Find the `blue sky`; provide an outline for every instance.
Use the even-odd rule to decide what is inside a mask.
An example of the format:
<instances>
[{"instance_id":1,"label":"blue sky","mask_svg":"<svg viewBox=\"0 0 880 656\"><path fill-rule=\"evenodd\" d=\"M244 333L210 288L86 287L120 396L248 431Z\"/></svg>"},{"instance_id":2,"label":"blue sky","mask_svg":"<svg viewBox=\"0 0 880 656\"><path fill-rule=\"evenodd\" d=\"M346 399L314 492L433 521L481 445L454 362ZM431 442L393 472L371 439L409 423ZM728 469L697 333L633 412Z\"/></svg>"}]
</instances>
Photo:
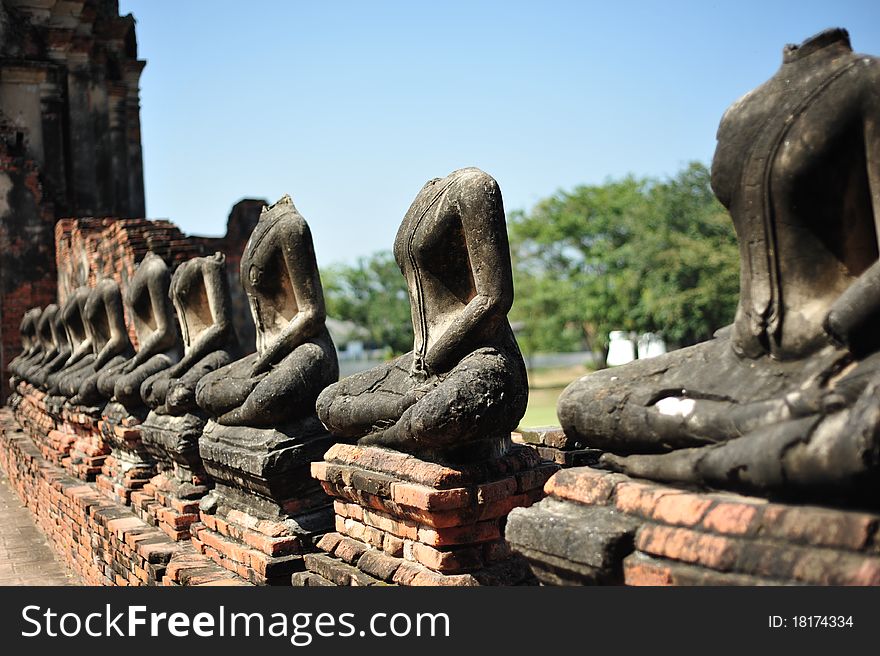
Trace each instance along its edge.
<instances>
[{"instance_id":1,"label":"blue sky","mask_svg":"<svg viewBox=\"0 0 880 656\"><path fill-rule=\"evenodd\" d=\"M120 12L135 14L141 59L149 61L141 80L142 129L148 217L173 219L186 233L222 235L230 207L243 196L274 200L288 192L311 226L320 266L349 261L391 247L399 222L423 182L464 166L479 166L499 180L507 209L526 209L555 191L631 173L659 177L672 175L690 160L711 161L718 120L731 102L772 75L781 63L781 48L831 26L847 27L856 51L880 56L880 1L688 1L418 1L120 0Z\"/></svg>"}]
</instances>

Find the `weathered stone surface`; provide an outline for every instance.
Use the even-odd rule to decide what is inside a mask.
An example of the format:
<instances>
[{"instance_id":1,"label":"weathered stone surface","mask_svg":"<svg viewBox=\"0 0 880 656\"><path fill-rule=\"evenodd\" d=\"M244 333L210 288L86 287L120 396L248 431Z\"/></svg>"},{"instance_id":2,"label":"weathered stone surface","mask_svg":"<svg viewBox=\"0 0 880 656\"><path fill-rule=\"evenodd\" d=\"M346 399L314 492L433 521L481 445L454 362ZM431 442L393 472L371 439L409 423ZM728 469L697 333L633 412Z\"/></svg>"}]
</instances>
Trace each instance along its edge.
<instances>
[{"instance_id":1,"label":"weathered stone surface","mask_svg":"<svg viewBox=\"0 0 880 656\"><path fill-rule=\"evenodd\" d=\"M423 187L404 218L395 241L394 254L409 286L415 339L413 351L375 369L351 376L325 390L316 402L320 419L335 435L418 455L428 460L462 463L500 456L510 444L510 434L525 412L527 389L525 365L506 317L513 298L511 267L501 192L495 180L475 167L455 171L445 178L431 180Z\"/></svg>"},{"instance_id":2,"label":"weathered stone surface","mask_svg":"<svg viewBox=\"0 0 880 656\"><path fill-rule=\"evenodd\" d=\"M233 326L230 293L224 270L225 257L219 252L212 257L194 258L180 265L175 272L170 284L170 298L177 311L177 317L183 341L184 353L180 360L145 380L140 388L141 397L156 413L179 416L188 413L202 414L196 404L196 386L206 374L227 365L239 355L240 350Z\"/></svg>"},{"instance_id":3,"label":"weathered stone surface","mask_svg":"<svg viewBox=\"0 0 880 656\"><path fill-rule=\"evenodd\" d=\"M221 494L228 496L225 491L236 489L244 493L230 503L234 506L244 501L250 495L256 496L247 508L258 515L267 513L270 507L275 506L274 515L283 514L282 505L286 501L309 496L318 490L318 484L309 474L310 463L320 458L333 442L332 436L318 428L313 434L289 435L278 430L225 426L209 421L199 441L200 456L207 473L222 490ZM325 499L324 504L329 504L329 499Z\"/></svg>"},{"instance_id":4,"label":"weathered stone surface","mask_svg":"<svg viewBox=\"0 0 880 656\"><path fill-rule=\"evenodd\" d=\"M618 584L623 582L622 559L633 550L633 539L640 522L615 510L561 502L549 497L528 509L515 509L508 518L505 536L514 550L529 560L537 577L547 584Z\"/></svg>"},{"instance_id":5,"label":"weathered stone surface","mask_svg":"<svg viewBox=\"0 0 880 656\"><path fill-rule=\"evenodd\" d=\"M137 268L127 290L126 304L134 325L138 346L137 352L128 360L106 370L99 376L98 387L103 396L114 399L132 413L140 412L144 405L140 390L145 380L169 367L180 359L181 344L176 330L173 311L168 295L170 284L170 271L163 259L154 253L148 252Z\"/></svg>"},{"instance_id":6,"label":"weathered stone surface","mask_svg":"<svg viewBox=\"0 0 880 656\"><path fill-rule=\"evenodd\" d=\"M338 363L335 349L325 324L326 315L321 284L309 227L286 195L263 212L249 241L241 263L241 282L248 296L257 332L257 352L208 374L199 381L196 391L196 400L200 408L222 426L275 427L300 433L309 432L317 422L314 405L319 392L338 378Z\"/></svg>"}]
</instances>

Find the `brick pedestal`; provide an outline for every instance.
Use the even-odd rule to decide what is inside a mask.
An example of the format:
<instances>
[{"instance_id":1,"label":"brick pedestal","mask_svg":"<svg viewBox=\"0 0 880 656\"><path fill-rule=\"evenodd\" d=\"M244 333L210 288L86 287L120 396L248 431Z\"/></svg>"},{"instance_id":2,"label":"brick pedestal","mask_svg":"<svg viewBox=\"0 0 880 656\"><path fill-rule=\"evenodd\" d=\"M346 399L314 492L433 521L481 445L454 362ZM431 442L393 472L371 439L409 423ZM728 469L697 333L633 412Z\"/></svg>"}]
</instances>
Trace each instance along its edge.
<instances>
[{"instance_id":1,"label":"brick pedestal","mask_svg":"<svg viewBox=\"0 0 880 656\"><path fill-rule=\"evenodd\" d=\"M541 460L533 449L514 445L508 454L498 459L460 467L443 466L387 449L337 444L328 451L323 461L312 464L312 473L334 499L336 531L323 537L317 544L323 553L305 555L307 571L293 576L294 585L513 585L533 582L525 562L512 555L502 536L506 519L512 508L529 506L543 497L543 484L559 467Z\"/></svg>"},{"instance_id":2,"label":"brick pedestal","mask_svg":"<svg viewBox=\"0 0 880 656\"><path fill-rule=\"evenodd\" d=\"M57 430L61 420L61 410L65 399L61 397L50 397L44 392L25 382L20 382L10 404L16 419L30 434L46 459L57 464L66 456L75 437Z\"/></svg>"},{"instance_id":3,"label":"brick pedestal","mask_svg":"<svg viewBox=\"0 0 880 656\"><path fill-rule=\"evenodd\" d=\"M106 459L111 452L111 446L106 443L99 427L101 419L101 408L73 406L66 402L61 409L62 420L58 430L73 438L67 455L62 460L62 464L70 474L84 481L93 482L100 473Z\"/></svg>"},{"instance_id":4,"label":"brick pedestal","mask_svg":"<svg viewBox=\"0 0 880 656\"><path fill-rule=\"evenodd\" d=\"M509 517L505 535L514 550L528 559L538 579L547 584L709 585L817 584L822 585L880 585L880 541L877 534L879 514L774 502L730 493L695 492L584 467L560 471L545 485L549 497L528 509L516 510Z\"/></svg>"},{"instance_id":5,"label":"brick pedestal","mask_svg":"<svg viewBox=\"0 0 880 656\"><path fill-rule=\"evenodd\" d=\"M211 482L205 471L198 450L198 440L205 426L205 419L190 413L180 416L161 415L151 412L140 426L141 438L144 447L155 461L158 472L142 490L132 493L131 498L132 507L136 514L149 523L159 527L173 540L189 540L191 536L189 527L199 519L199 501L211 490Z\"/></svg>"},{"instance_id":6,"label":"brick pedestal","mask_svg":"<svg viewBox=\"0 0 880 656\"><path fill-rule=\"evenodd\" d=\"M570 467L596 464L602 452L596 449L587 448L581 443L565 434L560 426L544 426L542 427L526 428L512 434L513 443L524 444L534 449L545 460L557 463L563 467Z\"/></svg>"},{"instance_id":7,"label":"brick pedestal","mask_svg":"<svg viewBox=\"0 0 880 656\"><path fill-rule=\"evenodd\" d=\"M104 407L98 427L104 443L111 447L111 454L106 458L96 479L97 486L102 492L126 505L130 503L132 493L143 488L156 473L156 465L142 443L140 425L147 414L145 409L141 414L132 414L119 403L111 402Z\"/></svg>"},{"instance_id":8,"label":"brick pedestal","mask_svg":"<svg viewBox=\"0 0 880 656\"><path fill-rule=\"evenodd\" d=\"M215 488L200 502L200 521L190 527L193 544L219 564L256 584L289 585L292 572L303 570L303 554L314 551L316 539L332 530L333 515L331 501L310 474L310 463L319 459L333 443L333 439L314 418L305 429L287 430L228 427L209 421L199 441L199 451L205 468Z\"/></svg>"},{"instance_id":9,"label":"brick pedestal","mask_svg":"<svg viewBox=\"0 0 880 656\"><path fill-rule=\"evenodd\" d=\"M242 578L216 565L186 542L174 542L162 532L134 516L129 508L99 492L94 483L85 483L67 474L64 469L43 459L35 443L27 433L19 428L6 409L0 409L0 465L5 471L9 482L29 509L55 551L79 576L85 584L116 586L156 586L249 585Z\"/></svg>"}]
</instances>

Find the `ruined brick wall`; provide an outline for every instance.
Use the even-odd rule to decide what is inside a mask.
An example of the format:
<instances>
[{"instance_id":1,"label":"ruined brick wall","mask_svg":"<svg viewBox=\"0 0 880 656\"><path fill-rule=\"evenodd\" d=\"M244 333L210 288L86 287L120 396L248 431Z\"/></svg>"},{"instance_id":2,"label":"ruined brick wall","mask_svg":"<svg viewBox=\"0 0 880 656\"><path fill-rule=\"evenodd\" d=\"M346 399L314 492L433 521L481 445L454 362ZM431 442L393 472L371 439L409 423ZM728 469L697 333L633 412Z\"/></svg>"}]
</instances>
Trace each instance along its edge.
<instances>
[{"instance_id":1,"label":"ruined brick wall","mask_svg":"<svg viewBox=\"0 0 880 656\"><path fill-rule=\"evenodd\" d=\"M23 312L34 306L44 306L55 300L54 219L65 216L139 217L145 214L139 110L139 78L145 62L138 59L133 16L120 17L116 0L1 0L0 5L0 375L6 380L8 362L20 352L18 329ZM5 384L0 385L0 402L4 402L8 391Z\"/></svg>"},{"instance_id":2,"label":"ruined brick wall","mask_svg":"<svg viewBox=\"0 0 880 656\"><path fill-rule=\"evenodd\" d=\"M166 220L93 218L59 220L55 228L58 298L61 303L78 287L83 285L94 286L98 278L107 277L116 280L125 296L137 266L150 250L161 257L172 269L185 260L204 254L206 245L196 239L189 239L172 223ZM133 322L126 308L126 321L133 344L137 345Z\"/></svg>"},{"instance_id":3,"label":"ruined brick wall","mask_svg":"<svg viewBox=\"0 0 880 656\"><path fill-rule=\"evenodd\" d=\"M0 119L0 375L3 383L0 387L0 403L4 402L7 394L8 363L21 352L19 329L22 316L30 307L47 305L55 299L55 262L53 250L53 209L51 203L45 201L38 166L15 140L14 132L4 128Z\"/></svg>"},{"instance_id":4,"label":"ruined brick wall","mask_svg":"<svg viewBox=\"0 0 880 656\"><path fill-rule=\"evenodd\" d=\"M116 280L124 295L137 266L149 251L159 255L173 270L181 263L193 257L213 254L217 250L227 255L227 274L232 300L234 325L246 353L254 350L254 328L239 276L241 255L265 201L248 199L241 201L234 206L229 216L226 235L222 237L185 236L173 222L165 220L94 218L61 219L55 227L54 239L57 268L57 297L61 303L80 285L94 286L99 277L109 277ZM137 345L132 319L126 315L126 321L133 344Z\"/></svg>"},{"instance_id":5,"label":"ruined brick wall","mask_svg":"<svg viewBox=\"0 0 880 656\"><path fill-rule=\"evenodd\" d=\"M47 198L54 203L58 216L110 216L133 217L145 215L139 108L139 80L146 62L138 59L134 17L120 16L116 0L5 0L0 7L0 108L25 140L27 152L43 169Z\"/></svg>"}]
</instances>

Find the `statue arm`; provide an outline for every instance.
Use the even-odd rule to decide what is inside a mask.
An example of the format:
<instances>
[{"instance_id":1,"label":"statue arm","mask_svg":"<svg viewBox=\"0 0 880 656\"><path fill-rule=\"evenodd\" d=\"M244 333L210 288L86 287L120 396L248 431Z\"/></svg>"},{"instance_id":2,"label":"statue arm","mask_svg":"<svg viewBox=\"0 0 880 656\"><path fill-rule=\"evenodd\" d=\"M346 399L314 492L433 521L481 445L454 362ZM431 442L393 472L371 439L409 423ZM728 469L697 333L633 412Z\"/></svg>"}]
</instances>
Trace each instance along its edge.
<instances>
[{"instance_id":1,"label":"statue arm","mask_svg":"<svg viewBox=\"0 0 880 656\"><path fill-rule=\"evenodd\" d=\"M512 272L502 198L496 182L487 176L483 184L489 187L481 194L463 196L459 199L462 224L474 281L475 295L467 304L455 320L433 345L426 355L425 362L429 370L447 370L462 356L461 347L472 335L482 335L484 330L495 320L505 317L513 303L513 289Z\"/></svg>"},{"instance_id":2,"label":"statue arm","mask_svg":"<svg viewBox=\"0 0 880 656\"><path fill-rule=\"evenodd\" d=\"M209 272L203 272L203 278L212 319L212 325L199 334L181 360L169 369L169 375L174 378L178 377L184 374L195 364L209 354L222 348L230 342L230 332L233 328L230 319L230 307L228 287L223 269L224 258L220 263L219 268Z\"/></svg>"},{"instance_id":3,"label":"statue arm","mask_svg":"<svg viewBox=\"0 0 880 656\"><path fill-rule=\"evenodd\" d=\"M156 329L149 334L139 346L138 351L125 367L123 371L129 373L156 354L173 346L175 335L170 304L166 291L167 285L167 279L165 275L149 278L146 285L146 290L149 294L151 306L156 322Z\"/></svg>"},{"instance_id":4,"label":"statue arm","mask_svg":"<svg viewBox=\"0 0 880 656\"><path fill-rule=\"evenodd\" d=\"M93 351L92 340L91 336L86 330L86 338L77 346L72 348L70 356L63 367L67 368L75 364L81 360L87 355ZM72 346L74 343L73 336L69 333L69 339Z\"/></svg>"},{"instance_id":5,"label":"statue arm","mask_svg":"<svg viewBox=\"0 0 880 656\"><path fill-rule=\"evenodd\" d=\"M287 243L282 246L283 257L291 283L297 306L297 313L281 332L256 360L253 369L253 376L264 372L310 338L317 334L326 319L326 309L311 235L308 226L304 222L290 229Z\"/></svg>"},{"instance_id":6,"label":"statue arm","mask_svg":"<svg viewBox=\"0 0 880 656\"><path fill-rule=\"evenodd\" d=\"M128 335L126 327L124 323L121 299L121 295L117 289L103 295L104 310L106 314L110 333L110 338L96 357L94 365L95 370L99 370L115 356L124 350Z\"/></svg>"}]
</instances>

